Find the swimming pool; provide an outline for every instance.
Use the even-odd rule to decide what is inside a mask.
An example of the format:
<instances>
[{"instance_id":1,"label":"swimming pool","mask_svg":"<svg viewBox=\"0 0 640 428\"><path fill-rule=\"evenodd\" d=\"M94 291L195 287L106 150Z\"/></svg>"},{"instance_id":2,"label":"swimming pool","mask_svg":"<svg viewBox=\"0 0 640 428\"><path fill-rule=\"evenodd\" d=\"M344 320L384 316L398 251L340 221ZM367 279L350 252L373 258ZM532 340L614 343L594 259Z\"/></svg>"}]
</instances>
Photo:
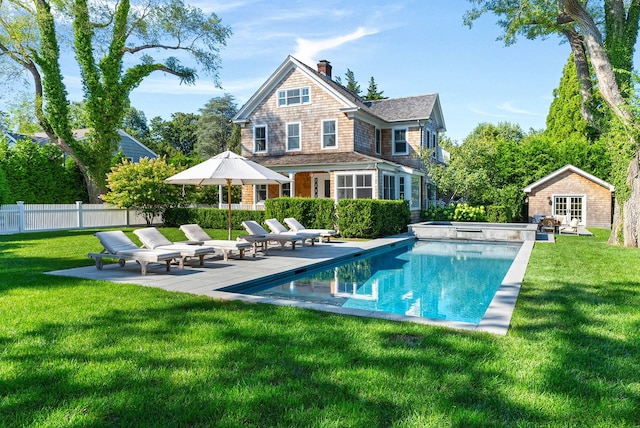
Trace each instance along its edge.
<instances>
[{"instance_id":1,"label":"swimming pool","mask_svg":"<svg viewBox=\"0 0 640 428\"><path fill-rule=\"evenodd\" d=\"M423 240L416 240L382 252L375 251L336 265L291 276L286 279L234 291L238 293L321 304L353 309L415 317L475 324L480 323L520 249L522 243L511 243Z\"/></svg>"}]
</instances>

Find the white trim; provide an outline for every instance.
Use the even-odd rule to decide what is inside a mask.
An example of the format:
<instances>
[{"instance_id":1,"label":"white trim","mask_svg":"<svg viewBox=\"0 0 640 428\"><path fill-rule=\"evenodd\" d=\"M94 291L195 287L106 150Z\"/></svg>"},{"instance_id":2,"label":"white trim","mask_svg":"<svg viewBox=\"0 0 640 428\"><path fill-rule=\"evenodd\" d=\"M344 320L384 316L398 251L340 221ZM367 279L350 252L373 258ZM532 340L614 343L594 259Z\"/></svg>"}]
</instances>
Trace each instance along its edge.
<instances>
[{"instance_id":1,"label":"white trim","mask_svg":"<svg viewBox=\"0 0 640 428\"><path fill-rule=\"evenodd\" d=\"M338 148L338 120L334 118L330 118L328 119L321 119L321 139L320 146L321 144L321 149L325 149L330 150ZM324 130L324 124L327 122L334 122L334 138L335 144L332 146L324 146L324 139L325 135Z\"/></svg>"},{"instance_id":2,"label":"white trim","mask_svg":"<svg viewBox=\"0 0 640 428\"><path fill-rule=\"evenodd\" d=\"M408 139L409 133L409 127L407 126L400 126L398 127L393 127L392 130L392 155L405 155L409 154L409 143ZM405 139L404 141L406 146L406 150L403 152L396 151L396 131L401 131L399 130L404 130L405 132Z\"/></svg>"},{"instance_id":3,"label":"white trim","mask_svg":"<svg viewBox=\"0 0 640 428\"><path fill-rule=\"evenodd\" d=\"M252 131L253 137L253 153L268 153L269 144L268 131L268 124L255 124ZM256 128L260 128L262 127L266 128L265 129L265 150L259 150L261 151L256 150Z\"/></svg>"},{"instance_id":4,"label":"white trim","mask_svg":"<svg viewBox=\"0 0 640 428\"><path fill-rule=\"evenodd\" d=\"M301 151L302 149L302 129L301 122L287 122L285 126L286 127L285 132L286 136L285 137L285 151L288 152L294 152ZM289 146L289 126L291 125L298 125L298 142L299 146L298 148L290 149Z\"/></svg>"},{"instance_id":5,"label":"white trim","mask_svg":"<svg viewBox=\"0 0 640 428\"><path fill-rule=\"evenodd\" d=\"M277 90L276 103L276 108L293 107L311 104L311 90L310 86L297 86L299 87L282 88L282 87ZM287 92L293 90L299 90L299 94L300 102L293 104L288 103L289 98ZM310 99L306 102L303 101L303 91L305 88L308 91L306 96ZM280 102L281 96L280 98L281 93L284 93L285 104L281 105Z\"/></svg>"},{"instance_id":6,"label":"white trim","mask_svg":"<svg viewBox=\"0 0 640 428\"><path fill-rule=\"evenodd\" d=\"M581 198L582 202L581 204L582 206L581 218L579 224L583 226L587 225L586 224L587 210L587 196L588 195L584 194L557 193L559 194L552 194L551 196L552 204L551 211L553 215L555 215L556 209L556 198ZM565 219L565 223L571 222L571 218L567 218L569 219ZM568 204L567 209L570 210L570 206Z\"/></svg>"},{"instance_id":7,"label":"white trim","mask_svg":"<svg viewBox=\"0 0 640 428\"><path fill-rule=\"evenodd\" d=\"M523 191L526 193L530 193L534 188L539 186L544 183L558 176L567 171L571 171L572 172L580 175L587 179L592 181L606 188L612 192L614 192L614 187L613 185L590 174L586 172L581 169L569 164L564 167L557 170L535 182L524 188Z\"/></svg>"},{"instance_id":8,"label":"white trim","mask_svg":"<svg viewBox=\"0 0 640 428\"><path fill-rule=\"evenodd\" d=\"M376 175L375 171L369 170L350 170L352 171L334 172L334 199L336 202L339 201L338 196L338 187L339 177L344 176L352 176L353 180L352 189L354 194L352 199L360 199L356 197L357 182L355 177L358 175L369 175L371 178L371 199L379 199L376 194L376 184L374 179Z\"/></svg>"}]
</instances>

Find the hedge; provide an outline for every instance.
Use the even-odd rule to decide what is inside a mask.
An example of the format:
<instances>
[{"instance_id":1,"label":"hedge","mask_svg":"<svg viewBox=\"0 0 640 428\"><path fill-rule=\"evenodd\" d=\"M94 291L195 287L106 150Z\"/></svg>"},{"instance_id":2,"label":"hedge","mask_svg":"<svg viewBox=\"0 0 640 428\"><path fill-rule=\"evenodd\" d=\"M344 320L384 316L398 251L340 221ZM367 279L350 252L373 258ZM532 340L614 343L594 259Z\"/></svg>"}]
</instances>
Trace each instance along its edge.
<instances>
[{"instance_id":1,"label":"hedge","mask_svg":"<svg viewBox=\"0 0 640 428\"><path fill-rule=\"evenodd\" d=\"M487 207L487 221L494 223L510 223L512 220L511 215L511 211L506 206L498 205L491 205Z\"/></svg>"},{"instance_id":2,"label":"hedge","mask_svg":"<svg viewBox=\"0 0 640 428\"><path fill-rule=\"evenodd\" d=\"M275 218L282 222L284 218L291 217L296 219L307 228L314 229L335 229L335 219L336 215L335 204L333 200L329 198L303 198L297 197L293 198L287 197L281 198L270 198L265 200L265 219Z\"/></svg>"},{"instance_id":3,"label":"hedge","mask_svg":"<svg viewBox=\"0 0 640 428\"><path fill-rule=\"evenodd\" d=\"M338 226L341 236L349 238L376 238L406 232L411 219L408 201L397 201L362 199L341 199L338 204L337 210L338 222Z\"/></svg>"},{"instance_id":4,"label":"hedge","mask_svg":"<svg viewBox=\"0 0 640 428\"><path fill-rule=\"evenodd\" d=\"M202 228L221 229L228 229L228 210L215 208L168 208L163 215L163 222L166 227L178 227L183 224L199 224ZM265 219L265 212L253 210L232 210L232 229L237 230L244 230L242 222L246 220L254 220L259 223L263 223Z\"/></svg>"}]
</instances>

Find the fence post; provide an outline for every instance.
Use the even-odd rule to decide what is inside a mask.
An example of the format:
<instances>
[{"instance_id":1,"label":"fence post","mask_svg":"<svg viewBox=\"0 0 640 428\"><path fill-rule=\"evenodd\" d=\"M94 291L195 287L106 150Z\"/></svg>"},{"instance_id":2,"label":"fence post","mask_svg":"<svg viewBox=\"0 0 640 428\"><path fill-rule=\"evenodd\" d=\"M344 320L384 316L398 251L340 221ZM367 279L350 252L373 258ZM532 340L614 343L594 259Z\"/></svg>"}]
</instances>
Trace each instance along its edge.
<instances>
[{"instance_id":1,"label":"fence post","mask_svg":"<svg viewBox=\"0 0 640 428\"><path fill-rule=\"evenodd\" d=\"M24 232L25 227L25 225L24 201L17 201L16 203L18 206L18 230L20 233Z\"/></svg>"},{"instance_id":2,"label":"fence post","mask_svg":"<svg viewBox=\"0 0 640 428\"><path fill-rule=\"evenodd\" d=\"M77 213L77 222L78 228L82 229L83 227L83 205L82 201L76 201Z\"/></svg>"}]
</instances>

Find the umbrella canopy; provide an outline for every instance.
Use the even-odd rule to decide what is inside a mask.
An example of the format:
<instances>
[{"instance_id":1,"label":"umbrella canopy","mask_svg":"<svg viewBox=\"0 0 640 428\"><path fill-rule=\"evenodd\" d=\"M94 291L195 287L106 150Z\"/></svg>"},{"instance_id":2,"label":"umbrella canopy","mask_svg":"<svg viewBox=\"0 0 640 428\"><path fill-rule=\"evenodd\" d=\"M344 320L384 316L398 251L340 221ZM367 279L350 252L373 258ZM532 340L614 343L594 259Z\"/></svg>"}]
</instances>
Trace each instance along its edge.
<instances>
[{"instance_id":1,"label":"umbrella canopy","mask_svg":"<svg viewBox=\"0 0 640 428\"><path fill-rule=\"evenodd\" d=\"M166 179L165 182L176 184L207 185L245 185L278 184L291 182L292 180L276 172L234 153L230 151L226 151L175 175Z\"/></svg>"},{"instance_id":2,"label":"umbrella canopy","mask_svg":"<svg viewBox=\"0 0 640 428\"><path fill-rule=\"evenodd\" d=\"M279 184L291 182L291 179L232 152L226 151L166 179L167 183L175 184L202 185L228 185L228 239L231 239L231 185L246 185Z\"/></svg>"}]
</instances>

